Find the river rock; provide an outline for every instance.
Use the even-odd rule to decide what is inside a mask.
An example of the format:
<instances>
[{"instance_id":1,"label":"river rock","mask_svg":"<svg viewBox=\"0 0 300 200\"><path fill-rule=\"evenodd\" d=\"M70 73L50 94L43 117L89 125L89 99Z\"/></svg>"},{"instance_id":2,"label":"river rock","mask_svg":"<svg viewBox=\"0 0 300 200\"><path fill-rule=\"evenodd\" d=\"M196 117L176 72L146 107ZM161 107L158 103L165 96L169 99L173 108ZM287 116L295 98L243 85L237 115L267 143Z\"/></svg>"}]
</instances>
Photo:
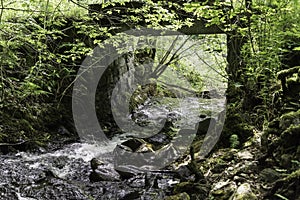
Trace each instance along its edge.
<instances>
[{"instance_id":1,"label":"river rock","mask_svg":"<svg viewBox=\"0 0 300 200\"><path fill-rule=\"evenodd\" d=\"M144 139L138 138L133 138L124 142L117 146L126 151L135 152L146 152L151 151L151 144L148 144ZM148 146L148 150L147 148Z\"/></svg>"},{"instance_id":2,"label":"river rock","mask_svg":"<svg viewBox=\"0 0 300 200\"><path fill-rule=\"evenodd\" d=\"M185 192L181 193L174 195L166 197L164 200L190 200L190 196Z\"/></svg>"},{"instance_id":3,"label":"river rock","mask_svg":"<svg viewBox=\"0 0 300 200\"><path fill-rule=\"evenodd\" d=\"M154 135L147 138L133 138L128 140L124 142L117 146L127 151L135 152L140 153L153 152L157 150L170 143L172 139L172 134L176 132L177 131L174 127L173 121L167 120L163 128L159 133L155 134Z\"/></svg>"},{"instance_id":4,"label":"river rock","mask_svg":"<svg viewBox=\"0 0 300 200\"><path fill-rule=\"evenodd\" d=\"M138 111L140 112L133 111L131 117L134 122L141 126L146 126L149 122L149 116L147 115L148 114L142 111Z\"/></svg>"},{"instance_id":5,"label":"river rock","mask_svg":"<svg viewBox=\"0 0 300 200\"><path fill-rule=\"evenodd\" d=\"M177 129L173 128L174 126L172 121L167 120L163 129L158 133L154 135L147 138L132 138L118 145L117 146L114 151L114 162L115 168L120 174L122 178L129 178L138 173L145 171L153 170L157 170L167 165L167 163L175 157L177 152L176 151L175 145L171 144L172 137L176 134Z\"/></svg>"},{"instance_id":6,"label":"river rock","mask_svg":"<svg viewBox=\"0 0 300 200\"><path fill-rule=\"evenodd\" d=\"M243 183L243 184L239 186L235 193L230 199L231 200L257 200L257 199L256 195L252 192L251 187L249 183Z\"/></svg>"},{"instance_id":7,"label":"river rock","mask_svg":"<svg viewBox=\"0 0 300 200\"><path fill-rule=\"evenodd\" d=\"M164 133L161 132L161 133L156 134L148 138L143 139L150 144L151 144L152 147L154 151L157 150L170 143L172 138L168 134Z\"/></svg>"},{"instance_id":8,"label":"river rock","mask_svg":"<svg viewBox=\"0 0 300 200\"><path fill-rule=\"evenodd\" d=\"M156 171L166 166L173 161L174 157L177 156L176 151L177 151L172 144L169 144L156 151L138 152L132 152L125 149L118 145L117 146L114 151L114 165L115 169L119 172L122 177L126 178L130 178L135 174L142 173L146 171Z\"/></svg>"},{"instance_id":9,"label":"river rock","mask_svg":"<svg viewBox=\"0 0 300 200\"><path fill-rule=\"evenodd\" d=\"M37 146L37 145L30 141L20 141L22 142L12 143L0 143L0 152L6 154L10 152L14 152L16 150L21 151L25 151L32 150L38 147Z\"/></svg>"},{"instance_id":10,"label":"river rock","mask_svg":"<svg viewBox=\"0 0 300 200\"><path fill-rule=\"evenodd\" d=\"M254 159L254 157L252 153L251 154L248 150L244 150L239 152L238 151L237 155L239 159L244 160L250 160Z\"/></svg>"},{"instance_id":11,"label":"river rock","mask_svg":"<svg viewBox=\"0 0 300 200\"><path fill-rule=\"evenodd\" d=\"M140 174L136 175L130 178L125 178L127 179L126 182L127 185L133 188L145 188L146 182L145 178L145 174Z\"/></svg>"},{"instance_id":12,"label":"river rock","mask_svg":"<svg viewBox=\"0 0 300 200\"><path fill-rule=\"evenodd\" d=\"M120 176L119 175L115 170L107 168L102 168L92 171L89 177L91 182L108 181L118 181L120 180Z\"/></svg>"},{"instance_id":13,"label":"river rock","mask_svg":"<svg viewBox=\"0 0 300 200\"><path fill-rule=\"evenodd\" d=\"M98 167L99 166L105 164L103 162L96 158L93 158L90 162L91 167L93 171L97 169Z\"/></svg>"},{"instance_id":14,"label":"river rock","mask_svg":"<svg viewBox=\"0 0 300 200\"><path fill-rule=\"evenodd\" d=\"M213 199L223 200L227 200L233 195L236 190L237 187L235 183L230 181L231 180L226 180L228 181L221 181L215 184L213 188L210 193L210 197Z\"/></svg>"},{"instance_id":15,"label":"river rock","mask_svg":"<svg viewBox=\"0 0 300 200\"><path fill-rule=\"evenodd\" d=\"M90 174L89 178L91 182L108 181L118 181L120 180L120 176L112 167L112 166L105 165L105 163L95 158L93 158L90 163L91 163L92 172Z\"/></svg>"},{"instance_id":16,"label":"river rock","mask_svg":"<svg viewBox=\"0 0 300 200\"><path fill-rule=\"evenodd\" d=\"M112 179L107 173L100 171L96 170L98 171L92 171L89 176L89 180L92 182L107 181L114 181L116 180L112 180Z\"/></svg>"},{"instance_id":17,"label":"river rock","mask_svg":"<svg viewBox=\"0 0 300 200\"><path fill-rule=\"evenodd\" d=\"M119 174L121 179L124 180L130 179L136 176L140 173L142 172L138 170L134 170L131 166L119 166L117 167L119 168L115 169L118 173Z\"/></svg>"}]
</instances>

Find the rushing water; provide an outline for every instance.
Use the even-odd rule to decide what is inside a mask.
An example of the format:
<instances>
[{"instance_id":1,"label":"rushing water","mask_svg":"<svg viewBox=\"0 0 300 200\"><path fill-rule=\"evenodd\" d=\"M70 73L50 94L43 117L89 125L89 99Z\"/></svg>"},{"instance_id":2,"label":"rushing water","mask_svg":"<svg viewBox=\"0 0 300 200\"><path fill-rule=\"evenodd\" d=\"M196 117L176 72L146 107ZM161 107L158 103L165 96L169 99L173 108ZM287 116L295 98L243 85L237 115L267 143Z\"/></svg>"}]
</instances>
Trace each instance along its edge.
<instances>
[{"instance_id":1,"label":"rushing water","mask_svg":"<svg viewBox=\"0 0 300 200\"><path fill-rule=\"evenodd\" d=\"M117 144L122 143L130 137L143 137L155 134L152 129L147 129L147 126L155 126L168 117L175 119L176 126L180 128L188 128L193 129L201 119L209 116L214 117L224 109L224 99L208 99L188 98L183 100L173 99L169 99L151 100L137 110L133 116L129 116L130 119L134 119L138 123L144 124L146 132L140 133L132 131L115 137L111 140L109 144L99 144L77 143L67 145L62 149L50 152L35 154L20 152L14 155L6 155L0 156L0 169L1 173L0 194L1 199L37 200L46 199L134 199L162 199L169 194L173 185L179 182L178 178L171 173L165 172L160 172L142 173L128 179L113 181L90 182L90 178L91 171L90 162L92 158L99 158L104 164L106 168L113 170L113 152Z\"/></svg>"}]
</instances>

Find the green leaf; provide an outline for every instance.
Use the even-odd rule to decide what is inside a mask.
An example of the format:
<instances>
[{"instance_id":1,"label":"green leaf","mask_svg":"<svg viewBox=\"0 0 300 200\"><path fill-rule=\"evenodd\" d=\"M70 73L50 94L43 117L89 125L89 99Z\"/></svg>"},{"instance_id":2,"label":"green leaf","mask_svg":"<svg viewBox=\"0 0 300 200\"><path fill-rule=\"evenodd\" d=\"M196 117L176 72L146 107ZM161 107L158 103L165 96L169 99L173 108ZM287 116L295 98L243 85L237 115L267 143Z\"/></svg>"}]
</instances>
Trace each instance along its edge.
<instances>
[{"instance_id":1,"label":"green leaf","mask_svg":"<svg viewBox=\"0 0 300 200\"><path fill-rule=\"evenodd\" d=\"M300 51L300 46L298 47L293 48L294 51Z\"/></svg>"}]
</instances>

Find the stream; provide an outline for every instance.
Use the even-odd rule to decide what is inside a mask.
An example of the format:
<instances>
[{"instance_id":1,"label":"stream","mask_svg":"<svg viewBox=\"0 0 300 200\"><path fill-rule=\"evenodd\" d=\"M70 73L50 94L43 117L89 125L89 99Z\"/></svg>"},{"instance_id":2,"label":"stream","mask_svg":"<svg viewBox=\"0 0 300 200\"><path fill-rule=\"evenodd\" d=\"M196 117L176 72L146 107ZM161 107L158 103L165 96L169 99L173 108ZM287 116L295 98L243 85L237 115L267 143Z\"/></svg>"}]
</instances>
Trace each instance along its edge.
<instances>
[{"instance_id":1,"label":"stream","mask_svg":"<svg viewBox=\"0 0 300 200\"><path fill-rule=\"evenodd\" d=\"M61 149L55 151L36 154L24 152L19 152L15 154L0 155L0 169L1 173L0 184L0 199L7 200L26 200L61 199L80 199L84 200L97 199L109 200L118 199L122 200L139 199L164 199L165 196L171 195L174 185L180 182L180 178L173 171L169 169L146 171L141 171L128 178L120 178L117 174L111 173L113 177L109 180L95 181L91 177L92 171L90 161L94 158L98 158L103 163L102 168L107 170L114 171L114 160L115 156L114 151L118 145L132 137L148 137L156 133L152 128L165 119L169 118L174 121L175 127L179 129L195 129L198 122L209 118L216 118L219 113L224 110L225 98L206 99L191 97L181 101L171 98L163 100L149 100L142 106L137 109L132 116L127 116L138 124L145 126L145 132L139 133L132 131L117 135L110 140L109 144L74 143L65 146ZM188 148L189 147L185 147L185 152ZM148 169L152 169L150 165Z\"/></svg>"}]
</instances>

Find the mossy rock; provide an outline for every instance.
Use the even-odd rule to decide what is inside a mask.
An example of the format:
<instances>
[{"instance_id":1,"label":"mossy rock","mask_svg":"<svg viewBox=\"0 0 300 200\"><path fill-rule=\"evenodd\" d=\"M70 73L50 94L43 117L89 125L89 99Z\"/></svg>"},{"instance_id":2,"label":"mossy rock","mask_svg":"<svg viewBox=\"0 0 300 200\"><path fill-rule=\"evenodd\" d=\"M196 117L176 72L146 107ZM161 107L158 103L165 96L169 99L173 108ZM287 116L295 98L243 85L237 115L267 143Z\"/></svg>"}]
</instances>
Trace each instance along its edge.
<instances>
[{"instance_id":1,"label":"mossy rock","mask_svg":"<svg viewBox=\"0 0 300 200\"><path fill-rule=\"evenodd\" d=\"M263 148L264 147L272 146L277 149L282 146L285 147L291 147L297 145L298 145L299 141L300 125L300 110L296 110L298 111L294 111L288 112L275 119L271 122L269 124L263 134L261 140ZM279 139L276 141L273 136L272 142L269 138L268 139L271 134ZM271 141L271 146L270 144Z\"/></svg>"},{"instance_id":2,"label":"mossy rock","mask_svg":"<svg viewBox=\"0 0 300 200\"><path fill-rule=\"evenodd\" d=\"M256 198L255 194L251 193L247 194L243 194L235 196L232 200L257 200L257 196Z\"/></svg>"},{"instance_id":3,"label":"mossy rock","mask_svg":"<svg viewBox=\"0 0 300 200\"><path fill-rule=\"evenodd\" d=\"M191 195L192 194L196 194L200 197L201 196L200 200L201 199L205 199L208 195L210 189L209 185L205 184L196 183L190 182L182 182L178 184L177 184L174 189L174 193L176 193L176 194L185 192Z\"/></svg>"},{"instance_id":4,"label":"mossy rock","mask_svg":"<svg viewBox=\"0 0 300 200\"><path fill-rule=\"evenodd\" d=\"M166 197L165 200L190 200L190 196L185 192L181 193L174 195Z\"/></svg>"},{"instance_id":5,"label":"mossy rock","mask_svg":"<svg viewBox=\"0 0 300 200\"><path fill-rule=\"evenodd\" d=\"M235 183L231 182L225 182L221 181L221 182L216 183L215 188L212 189L212 191L210 191L210 195L211 199L226 200L230 199L230 198L234 193L236 191L236 187ZM222 185L221 187L219 186Z\"/></svg>"},{"instance_id":6,"label":"mossy rock","mask_svg":"<svg viewBox=\"0 0 300 200\"><path fill-rule=\"evenodd\" d=\"M285 129L287 129L290 125L295 124L299 124L300 122L300 110L299 110L295 112L294 111L283 114L280 118L279 127L284 130Z\"/></svg>"},{"instance_id":7,"label":"mossy rock","mask_svg":"<svg viewBox=\"0 0 300 200\"><path fill-rule=\"evenodd\" d=\"M256 200L258 199L254 193L252 192L251 187L249 183L244 183L238 187L235 193L231 199L232 200Z\"/></svg>"},{"instance_id":8,"label":"mossy rock","mask_svg":"<svg viewBox=\"0 0 300 200\"><path fill-rule=\"evenodd\" d=\"M277 144L277 148L276 148L281 154L286 153L296 153L297 149L300 144L300 139L299 141L300 133L300 124L298 125L292 125L284 131L282 133L278 141L275 141L273 146Z\"/></svg>"},{"instance_id":9,"label":"mossy rock","mask_svg":"<svg viewBox=\"0 0 300 200\"><path fill-rule=\"evenodd\" d=\"M272 183L283 177L283 175L273 169L269 168L265 168L267 169L263 169L260 173L260 175L259 175L261 180L267 183Z\"/></svg>"},{"instance_id":10,"label":"mossy rock","mask_svg":"<svg viewBox=\"0 0 300 200\"><path fill-rule=\"evenodd\" d=\"M277 75L279 80L281 80L283 92L284 94L284 98L290 97L295 98L295 97L299 97L300 87L300 79L299 74L300 70L300 66L295 66L297 67L294 67L280 71Z\"/></svg>"},{"instance_id":11,"label":"mossy rock","mask_svg":"<svg viewBox=\"0 0 300 200\"><path fill-rule=\"evenodd\" d=\"M279 125L280 121L279 118L276 118L268 124L262 134L261 139L261 146L263 151L267 151L267 149L269 145L270 141L269 140L269 136L272 135L276 135L278 138L281 132L280 127L279 129Z\"/></svg>"}]
</instances>

